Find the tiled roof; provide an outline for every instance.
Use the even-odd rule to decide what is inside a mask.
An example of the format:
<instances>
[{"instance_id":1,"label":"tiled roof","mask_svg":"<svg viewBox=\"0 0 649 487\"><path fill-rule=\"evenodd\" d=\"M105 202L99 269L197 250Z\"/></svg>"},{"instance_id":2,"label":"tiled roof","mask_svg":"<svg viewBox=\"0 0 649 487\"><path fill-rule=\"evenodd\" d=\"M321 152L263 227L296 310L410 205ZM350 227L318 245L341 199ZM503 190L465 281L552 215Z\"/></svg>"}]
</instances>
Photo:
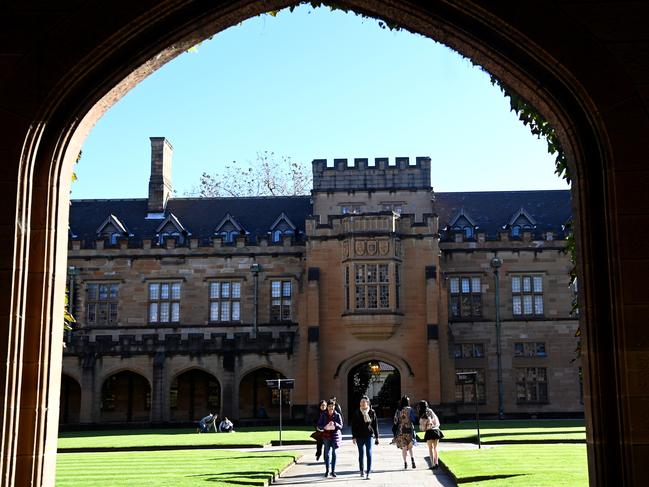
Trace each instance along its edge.
<instances>
[{"instance_id":1,"label":"tiled roof","mask_svg":"<svg viewBox=\"0 0 649 487\"><path fill-rule=\"evenodd\" d=\"M561 232L561 228L571 217L570 191L566 190L541 190L537 191L460 192L435 193L433 211L439 215L440 231L444 229L462 210L490 237L494 237L510 222L511 218L523 208L536 222L535 233L547 231ZM165 217L172 213L193 237L206 238L212 237L217 226L229 214L253 237L267 234L283 212L297 228L298 233L304 233L305 219L312 214L311 196L280 196L276 197L207 198L178 198L169 200ZM70 229L75 238L94 241L99 226L112 214L122 223L135 238L155 238L162 219L147 219L147 199L104 199L100 200L72 200L70 212Z\"/></svg>"},{"instance_id":2,"label":"tiled roof","mask_svg":"<svg viewBox=\"0 0 649 487\"><path fill-rule=\"evenodd\" d=\"M206 198L178 198L169 200L165 216L171 212L193 237L206 238L214 235L214 230L229 212L251 236L267 235L273 224L282 213L286 214L297 227L298 231L304 233L305 218L313 212L309 196L274 197ZM98 228L111 213L119 218L136 238L155 238L157 230L163 219L147 219L147 199L102 199L100 200L73 200L70 209L70 230L78 239L94 239Z\"/></svg>"},{"instance_id":3,"label":"tiled roof","mask_svg":"<svg viewBox=\"0 0 649 487\"><path fill-rule=\"evenodd\" d=\"M463 208L465 214L469 215L478 227L486 232L489 237L495 237L511 220L513 216L523 208L536 224L533 233L539 233L547 231L561 232L561 227L571 218L571 212L570 190L539 190L533 191L462 192L445 192L435 193L434 211L438 214L440 231L444 229Z\"/></svg>"}]
</instances>

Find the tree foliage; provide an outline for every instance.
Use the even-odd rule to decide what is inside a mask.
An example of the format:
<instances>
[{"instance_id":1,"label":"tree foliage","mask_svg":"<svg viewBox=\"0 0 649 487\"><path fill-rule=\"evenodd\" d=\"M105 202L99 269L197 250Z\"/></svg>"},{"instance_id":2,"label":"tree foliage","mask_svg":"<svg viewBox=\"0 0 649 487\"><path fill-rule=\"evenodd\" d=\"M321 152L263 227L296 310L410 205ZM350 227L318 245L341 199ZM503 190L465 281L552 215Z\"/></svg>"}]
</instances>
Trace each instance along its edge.
<instances>
[{"instance_id":1,"label":"tree foliage","mask_svg":"<svg viewBox=\"0 0 649 487\"><path fill-rule=\"evenodd\" d=\"M378 394L378 406L381 408L389 408L393 410L397 407L400 399L401 391L401 380L399 371L395 370L387 376Z\"/></svg>"},{"instance_id":2,"label":"tree foliage","mask_svg":"<svg viewBox=\"0 0 649 487\"><path fill-rule=\"evenodd\" d=\"M186 193L186 196L203 197L214 197L227 196L232 197L255 196L279 196L302 195L309 193L312 185L310 173L305 165L294 161L288 156L276 157L274 153L269 151L258 152L255 161L249 164L243 164L235 161L225 166L223 170L211 174L206 172L202 173L199 183Z\"/></svg>"}]
</instances>

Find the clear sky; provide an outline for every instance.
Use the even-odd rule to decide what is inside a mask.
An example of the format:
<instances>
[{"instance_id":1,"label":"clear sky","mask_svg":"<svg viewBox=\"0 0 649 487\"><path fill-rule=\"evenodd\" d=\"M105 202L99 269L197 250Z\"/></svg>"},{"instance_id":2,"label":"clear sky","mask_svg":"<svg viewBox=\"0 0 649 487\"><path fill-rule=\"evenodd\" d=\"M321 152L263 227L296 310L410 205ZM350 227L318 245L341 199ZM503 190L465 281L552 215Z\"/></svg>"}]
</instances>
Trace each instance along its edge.
<instances>
[{"instance_id":1,"label":"clear sky","mask_svg":"<svg viewBox=\"0 0 649 487\"><path fill-rule=\"evenodd\" d=\"M214 172L233 159L245 163L254 161L257 153L266 150L306 163L315 158L426 156L432 157L432 183L435 191L475 191L568 188L554 173L553 157L547 154L545 141L534 138L510 110L508 100L490 83L488 75L448 48L429 39L407 32L395 32L380 28L377 21L350 14L302 6L291 13L283 10L275 17L265 15L248 20L201 43L195 52L184 53L139 84L100 119L83 146L83 157L77 169L79 180L73 184L72 198L141 198L147 195L150 164L150 136L166 136L173 146L173 185L179 197L198 183L201 172Z\"/></svg>"}]
</instances>

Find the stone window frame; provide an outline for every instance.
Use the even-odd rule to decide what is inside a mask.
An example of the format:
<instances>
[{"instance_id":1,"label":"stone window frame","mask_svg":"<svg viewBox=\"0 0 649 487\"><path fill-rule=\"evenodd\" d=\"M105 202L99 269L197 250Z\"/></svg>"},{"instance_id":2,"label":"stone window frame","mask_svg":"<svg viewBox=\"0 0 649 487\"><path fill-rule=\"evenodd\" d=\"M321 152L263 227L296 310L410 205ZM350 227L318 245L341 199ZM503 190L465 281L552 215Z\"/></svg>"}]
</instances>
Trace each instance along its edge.
<instances>
[{"instance_id":1,"label":"stone window frame","mask_svg":"<svg viewBox=\"0 0 649 487\"><path fill-rule=\"evenodd\" d=\"M486 345L482 342L469 342L465 343L464 342L460 343L454 343L453 348L453 352L455 360L468 359L482 359L486 357ZM470 350L470 353L467 355L465 354L465 350ZM479 349L483 351L477 353L475 352ZM458 356L458 354L458 347L460 352Z\"/></svg>"},{"instance_id":2,"label":"stone window frame","mask_svg":"<svg viewBox=\"0 0 649 487\"><path fill-rule=\"evenodd\" d=\"M343 266L343 285L345 297L344 302L344 313L347 314L359 313L364 314L371 313L400 312L402 284L401 274L402 270L399 262L393 259L377 260L354 259L346 262ZM371 265L377 265L377 282L369 284L377 287L377 307L357 307L357 297L356 266L360 265L364 266ZM378 282L379 272L378 265L386 265L388 281ZM387 307L380 307L381 291L380 286L387 286ZM364 294L366 304L367 302L368 294L367 289Z\"/></svg>"},{"instance_id":3,"label":"stone window frame","mask_svg":"<svg viewBox=\"0 0 649 487\"><path fill-rule=\"evenodd\" d=\"M161 279L159 280L148 280L146 289L147 295L147 323L155 325L180 325L180 306L182 295L182 280L178 279ZM168 304L168 320L162 320L162 312L164 304ZM167 286L167 297L163 297L163 286ZM152 294L152 286L157 286L157 294ZM152 310L155 309L155 314L156 320L152 319ZM176 285L178 290L176 295L174 291Z\"/></svg>"},{"instance_id":4,"label":"stone window frame","mask_svg":"<svg viewBox=\"0 0 649 487\"><path fill-rule=\"evenodd\" d=\"M512 304L512 315L515 317L543 317L545 312L545 306L543 294L543 273L528 272L526 273L512 273L510 277L511 282ZM530 311L526 311L528 302ZM526 287L526 282L529 282L529 287ZM536 283L541 283L538 287Z\"/></svg>"},{"instance_id":5,"label":"stone window frame","mask_svg":"<svg viewBox=\"0 0 649 487\"><path fill-rule=\"evenodd\" d=\"M223 279L210 279L208 282L208 322L211 324L238 323L242 322L241 314L242 308L241 303L242 299L243 279L231 278ZM223 312L222 303L228 303L228 314L229 319L223 319ZM217 319L213 319L213 305L217 304ZM233 319L233 310L238 307L238 319ZM213 296L213 291L216 285L218 285L218 297ZM223 294L224 284L228 284L228 289L227 296ZM238 295L235 296L235 289L238 289Z\"/></svg>"},{"instance_id":6,"label":"stone window frame","mask_svg":"<svg viewBox=\"0 0 649 487\"><path fill-rule=\"evenodd\" d=\"M514 343L514 358L548 358L547 347L547 343L544 341L518 341ZM539 350L542 349L542 352Z\"/></svg>"},{"instance_id":7,"label":"stone window frame","mask_svg":"<svg viewBox=\"0 0 649 487\"><path fill-rule=\"evenodd\" d=\"M96 281L85 281L85 301L84 305L85 311L85 324L89 326L97 326L116 325L119 321L119 288L120 282L112 280L100 280ZM106 304L106 320L99 321L100 308L102 304ZM108 286L106 299L101 299L101 286ZM95 306L94 314L96 319L90 321L90 307ZM91 298L89 288L91 287L96 288L96 298ZM112 292L112 288L116 288L113 296Z\"/></svg>"},{"instance_id":8,"label":"stone window frame","mask_svg":"<svg viewBox=\"0 0 649 487\"><path fill-rule=\"evenodd\" d=\"M448 305L448 309L449 321L470 321L483 318L483 309L482 276L474 273L460 273L448 277L448 294L449 298ZM467 314L463 313L463 298L468 297L469 313ZM454 312L454 305L457 301L457 312ZM464 282L468 282L468 288L464 287ZM457 280L457 289L453 284ZM476 303L479 307L476 313Z\"/></svg>"},{"instance_id":9,"label":"stone window frame","mask_svg":"<svg viewBox=\"0 0 649 487\"><path fill-rule=\"evenodd\" d=\"M514 367L516 382L516 400L517 404L545 404L549 403L548 367ZM541 375L539 371L543 371Z\"/></svg>"},{"instance_id":10,"label":"stone window frame","mask_svg":"<svg viewBox=\"0 0 649 487\"><path fill-rule=\"evenodd\" d=\"M475 405L475 399L473 394L474 390L474 384L465 384L460 382L457 375L458 373L469 372L477 372L477 386L478 404L486 404L486 377L485 368L455 368L456 377L455 384L455 401L457 404L468 405ZM461 391L460 395L457 391Z\"/></svg>"},{"instance_id":11,"label":"stone window frame","mask_svg":"<svg viewBox=\"0 0 649 487\"><path fill-rule=\"evenodd\" d=\"M293 308L292 310L294 292L293 287L293 279L285 277L269 277L269 320L271 323L292 322L293 314ZM279 283L279 294L275 295L275 287L274 283ZM279 306L279 312L274 310L274 306ZM276 300L280 303L275 304ZM288 294L285 292L288 288Z\"/></svg>"},{"instance_id":12,"label":"stone window frame","mask_svg":"<svg viewBox=\"0 0 649 487\"><path fill-rule=\"evenodd\" d=\"M391 309L390 297L392 284L395 280L392 276L393 272L389 262L383 261L362 261L351 263L353 267L349 273L354 277L351 281L353 285L352 301L355 311L385 311ZM372 278L368 266L374 267L373 276ZM359 298L362 298L363 306L359 306ZM370 305L373 298L375 302L375 306ZM359 292L362 288L362 296L359 296ZM359 282L359 275L364 278ZM382 268L386 269L382 273ZM383 280L381 276L385 277Z\"/></svg>"}]
</instances>

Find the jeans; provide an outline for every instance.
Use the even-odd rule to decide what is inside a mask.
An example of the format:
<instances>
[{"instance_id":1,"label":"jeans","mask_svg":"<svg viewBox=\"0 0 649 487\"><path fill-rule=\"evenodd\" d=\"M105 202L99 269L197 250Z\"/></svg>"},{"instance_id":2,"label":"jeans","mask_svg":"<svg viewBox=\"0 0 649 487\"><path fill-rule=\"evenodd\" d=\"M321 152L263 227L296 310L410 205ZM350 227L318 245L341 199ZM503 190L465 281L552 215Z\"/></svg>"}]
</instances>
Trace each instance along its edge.
<instances>
[{"instance_id":1,"label":"jeans","mask_svg":"<svg viewBox=\"0 0 649 487\"><path fill-rule=\"evenodd\" d=\"M369 473L371 472L372 458L372 443L373 439L371 435L366 438L356 438L356 444L358 449L359 457L359 468L362 473L364 469L364 449L365 451L365 455L367 458L367 468L366 472Z\"/></svg>"},{"instance_id":2,"label":"jeans","mask_svg":"<svg viewBox=\"0 0 649 487\"><path fill-rule=\"evenodd\" d=\"M316 456L319 458L322 454L323 444L323 440L321 439L317 440L316 441Z\"/></svg>"},{"instance_id":3,"label":"jeans","mask_svg":"<svg viewBox=\"0 0 649 487\"><path fill-rule=\"evenodd\" d=\"M336 451L337 447L334 439L328 439L323 439L324 453L324 459L326 470L329 473L329 467L331 463L331 472L335 472L336 458ZM331 452L331 458L330 455L330 450Z\"/></svg>"}]
</instances>

